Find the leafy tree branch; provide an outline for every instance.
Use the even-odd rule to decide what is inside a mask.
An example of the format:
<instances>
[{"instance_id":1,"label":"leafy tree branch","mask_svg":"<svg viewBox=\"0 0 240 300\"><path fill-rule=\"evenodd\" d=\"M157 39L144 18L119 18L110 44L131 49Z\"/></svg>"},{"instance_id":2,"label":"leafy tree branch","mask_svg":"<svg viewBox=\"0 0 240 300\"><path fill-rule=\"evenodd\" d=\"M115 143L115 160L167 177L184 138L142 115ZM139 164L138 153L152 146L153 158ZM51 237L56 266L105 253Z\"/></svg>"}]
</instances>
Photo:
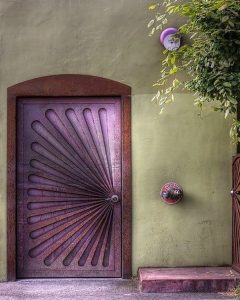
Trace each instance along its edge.
<instances>
[{"instance_id":1,"label":"leafy tree branch","mask_svg":"<svg viewBox=\"0 0 240 300\"><path fill-rule=\"evenodd\" d=\"M191 0L187 1L165 0L153 4L148 8L154 13L154 17L148 24L150 31L149 36L153 35L158 30L162 30L166 25L171 15L175 15L183 17L183 24L179 29L179 34L184 35L189 37L190 42L175 51L164 50L166 57L162 62L161 68L160 72L161 76L154 85L159 89L152 101L159 103L162 113L166 104L174 101L174 91L180 88L193 92L195 96L194 104L201 109L205 102L211 102L215 111L219 111L224 113L225 119L230 115L236 116L237 105L240 100L240 0ZM240 121L234 118L230 134L232 139L235 143L240 141ZM179 75L182 70L188 75L187 80L183 81L179 79Z\"/></svg>"}]
</instances>

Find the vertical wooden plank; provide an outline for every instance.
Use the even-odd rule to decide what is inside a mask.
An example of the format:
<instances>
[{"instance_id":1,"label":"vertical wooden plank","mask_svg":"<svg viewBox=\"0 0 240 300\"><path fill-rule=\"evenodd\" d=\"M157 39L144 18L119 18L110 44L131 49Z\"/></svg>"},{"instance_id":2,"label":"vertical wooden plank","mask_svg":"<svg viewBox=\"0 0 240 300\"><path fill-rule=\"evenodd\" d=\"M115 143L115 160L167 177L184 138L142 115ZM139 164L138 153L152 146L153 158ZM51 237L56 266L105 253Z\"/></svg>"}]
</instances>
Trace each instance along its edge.
<instances>
[{"instance_id":1,"label":"vertical wooden plank","mask_svg":"<svg viewBox=\"0 0 240 300\"><path fill-rule=\"evenodd\" d=\"M7 106L7 135L8 139L7 144L7 280L12 281L16 280L16 200L15 202L16 196L16 99L14 95L9 94Z\"/></svg>"},{"instance_id":2,"label":"vertical wooden plank","mask_svg":"<svg viewBox=\"0 0 240 300\"><path fill-rule=\"evenodd\" d=\"M237 107L237 118L239 121L240 117L240 105L238 102ZM236 149L237 147L236 151L237 149L237 154L240 154L240 144L238 141L237 145Z\"/></svg>"},{"instance_id":3,"label":"vertical wooden plank","mask_svg":"<svg viewBox=\"0 0 240 300\"><path fill-rule=\"evenodd\" d=\"M132 187L131 148L131 103L130 94L131 90L129 88L129 95L122 97L122 122L123 126L122 131L122 150L123 154L122 167L122 177L123 199L123 224L122 228L123 250L122 264L123 268L123 278L130 278L132 275Z\"/></svg>"}]
</instances>

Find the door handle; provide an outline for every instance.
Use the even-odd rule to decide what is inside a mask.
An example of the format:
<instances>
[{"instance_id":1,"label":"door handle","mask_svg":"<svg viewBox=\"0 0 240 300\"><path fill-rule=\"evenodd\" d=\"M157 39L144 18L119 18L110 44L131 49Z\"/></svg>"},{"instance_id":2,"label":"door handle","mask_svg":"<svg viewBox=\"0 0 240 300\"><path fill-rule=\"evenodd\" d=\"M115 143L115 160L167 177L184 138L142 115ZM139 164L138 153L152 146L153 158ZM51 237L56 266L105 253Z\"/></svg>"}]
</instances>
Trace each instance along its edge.
<instances>
[{"instance_id":1,"label":"door handle","mask_svg":"<svg viewBox=\"0 0 240 300\"><path fill-rule=\"evenodd\" d=\"M235 195L240 195L240 191L236 191L232 190L230 192L231 195L237 194Z\"/></svg>"},{"instance_id":2,"label":"door handle","mask_svg":"<svg viewBox=\"0 0 240 300\"><path fill-rule=\"evenodd\" d=\"M109 201L114 204L115 203L119 202L120 200L118 195L112 195L111 198L108 198L104 200Z\"/></svg>"}]
</instances>

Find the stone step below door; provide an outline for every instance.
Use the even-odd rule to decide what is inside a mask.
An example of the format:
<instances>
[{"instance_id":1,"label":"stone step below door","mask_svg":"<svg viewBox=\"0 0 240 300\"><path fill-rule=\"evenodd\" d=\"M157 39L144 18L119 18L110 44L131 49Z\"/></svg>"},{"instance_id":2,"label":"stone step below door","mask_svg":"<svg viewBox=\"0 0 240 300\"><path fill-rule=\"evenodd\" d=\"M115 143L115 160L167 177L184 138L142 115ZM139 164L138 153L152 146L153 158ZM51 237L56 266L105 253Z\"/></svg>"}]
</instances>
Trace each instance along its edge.
<instances>
[{"instance_id":1,"label":"stone step below door","mask_svg":"<svg viewBox=\"0 0 240 300\"><path fill-rule=\"evenodd\" d=\"M201 292L223 292L235 288L240 281L240 274L230 267L197 267L193 268L140 268L138 273L139 279L139 284L141 292L148 293L156 293Z\"/></svg>"}]
</instances>

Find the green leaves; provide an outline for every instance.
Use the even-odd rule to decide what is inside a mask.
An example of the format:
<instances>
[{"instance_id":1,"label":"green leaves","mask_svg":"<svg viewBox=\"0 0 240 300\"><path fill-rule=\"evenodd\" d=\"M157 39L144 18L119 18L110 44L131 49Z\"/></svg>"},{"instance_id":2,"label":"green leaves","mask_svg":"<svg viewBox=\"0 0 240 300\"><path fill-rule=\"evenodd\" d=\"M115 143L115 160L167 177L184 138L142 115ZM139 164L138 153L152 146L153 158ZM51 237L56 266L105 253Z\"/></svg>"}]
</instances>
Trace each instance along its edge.
<instances>
[{"instance_id":1,"label":"green leaves","mask_svg":"<svg viewBox=\"0 0 240 300\"><path fill-rule=\"evenodd\" d=\"M238 0L190 0L187 2L179 0L164 0L157 3L155 7L156 15L154 21L151 20L152 33L159 29L163 29L168 20L170 15L175 14L184 17L180 31L181 35L187 35L191 40L191 45L184 45L178 50L173 52L165 51L166 57L162 62L161 71L160 69L161 76L155 85L161 88L155 99L160 106L162 111L166 104L173 101L173 94L180 86L192 92L196 95L195 105L201 109L205 102L214 102L214 110L222 112L225 118L232 114L236 114L236 107L240 97L240 1ZM180 71L184 71L190 79L183 82L178 81L178 75ZM232 135L240 133L240 121L235 121Z\"/></svg>"},{"instance_id":2,"label":"green leaves","mask_svg":"<svg viewBox=\"0 0 240 300\"><path fill-rule=\"evenodd\" d=\"M157 6L157 4L153 4L149 6L149 10L155 10L155 9Z\"/></svg>"},{"instance_id":3,"label":"green leaves","mask_svg":"<svg viewBox=\"0 0 240 300\"><path fill-rule=\"evenodd\" d=\"M230 82L223 82L223 86L227 87L231 87L232 86Z\"/></svg>"},{"instance_id":4,"label":"green leaves","mask_svg":"<svg viewBox=\"0 0 240 300\"><path fill-rule=\"evenodd\" d=\"M228 6L229 5L225 4L218 8L219 11L221 11L227 8Z\"/></svg>"},{"instance_id":5,"label":"green leaves","mask_svg":"<svg viewBox=\"0 0 240 300\"><path fill-rule=\"evenodd\" d=\"M221 18L221 22L223 22L223 23L229 20L229 15L225 15Z\"/></svg>"},{"instance_id":6,"label":"green leaves","mask_svg":"<svg viewBox=\"0 0 240 300\"><path fill-rule=\"evenodd\" d=\"M236 144L240 142L240 120L234 119L233 120L232 125L230 131L230 137L233 143Z\"/></svg>"}]
</instances>

